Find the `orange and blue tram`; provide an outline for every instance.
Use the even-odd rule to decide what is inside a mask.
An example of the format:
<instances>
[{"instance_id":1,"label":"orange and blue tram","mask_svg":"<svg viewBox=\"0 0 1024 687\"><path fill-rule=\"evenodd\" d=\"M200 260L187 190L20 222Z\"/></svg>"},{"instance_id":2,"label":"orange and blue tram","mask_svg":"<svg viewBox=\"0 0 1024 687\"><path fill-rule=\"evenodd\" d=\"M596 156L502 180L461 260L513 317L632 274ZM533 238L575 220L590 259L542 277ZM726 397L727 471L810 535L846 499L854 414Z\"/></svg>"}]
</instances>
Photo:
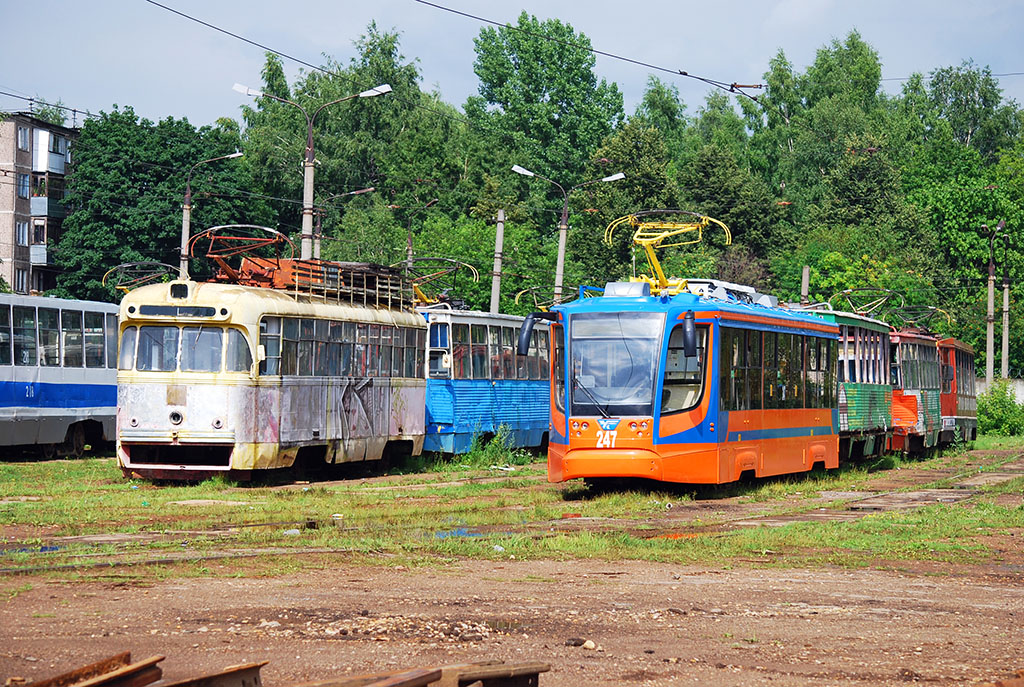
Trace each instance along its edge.
<instances>
[{"instance_id":1,"label":"orange and blue tram","mask_svg":"<svg viewBox=\"0 0 1024 687\"><path fill-rule=\"evenodd\" d=\"M839 327L814 315L781 307L773 297L758 294L752 288L712 281L685 281L653 295L649 281L609 282L602 296L554 306L551 311L529 315L520 332L520 351L528 352L532 326L537 319L548 320L552 344L551 423L548 458L548 480L554 483L576 478L643 478L682 483L726 484L747 476L759 477L838 467L839 414L834 371Z\"/></svg>"}]
</instances>

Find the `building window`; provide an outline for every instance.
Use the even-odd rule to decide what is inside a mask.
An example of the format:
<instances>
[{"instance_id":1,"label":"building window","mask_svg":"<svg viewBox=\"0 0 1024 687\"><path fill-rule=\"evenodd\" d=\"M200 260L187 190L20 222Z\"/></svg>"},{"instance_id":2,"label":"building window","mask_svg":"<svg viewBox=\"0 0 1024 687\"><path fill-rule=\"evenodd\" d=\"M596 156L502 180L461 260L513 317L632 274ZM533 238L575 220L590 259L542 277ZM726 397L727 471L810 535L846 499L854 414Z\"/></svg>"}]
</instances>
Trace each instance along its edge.
<instances>
[{"instance_id":1,"label":"building window","mask_svg":"<svg viewBox=\"0 0 1024 687\"><path fill-rule=\"evenodd\" d=\"M17 245L24 246L28 246L28 222L18 221L16 224L16 241Z\"/></svg>"},{"instance_id":2,"label":"building window","mask_svg":"<svg viewBox=\"0 0 1024 687\"><path fill-rule=\"evenodd\" d=\"M46 225L44 221L40 220L35 220L33 224L33 231L32 240L34 244L46 244Z\"/></svg>"},{"instance_id":3,"label":"building window","mask_svg":"<svg viewBox=\"0 0 1024 687\"><path fill-rule=\"evenodd\" d=\"M16 268L15 270L14 291L17 293L27 293L28 289L28 272L26 269Z\"/></svg>"},{"instance_id":4,"label":"building window","mask_svg":"<svg viewBox=\"0 0 1024 687\"><path fill-rule=\"evenodd\" d=\"M17 195L21 198L29 198L30 180L30 175L26 174L17 174Z\"/></svg>"},{"instance_id":5,"label":"building window","mask_svg":"<svg viewBox=\"0 0 1024 687\"><path fill-rule=\"evenodd\" d=\"M67 153L67 140L60 136L51 133L50 140L50 152L63 155Z\"/></svg>"},{"instance_id":6,"label":"building window","mask_svg":"<svg viewBox=\"0 0 1024 687\"><path fill-rule=\"evenodd\" d=\"M18 148L21 150L26 151L30 150L30 131L28 127L19 126L17 131L18 139Z\"/></svg>"}]
</instances>

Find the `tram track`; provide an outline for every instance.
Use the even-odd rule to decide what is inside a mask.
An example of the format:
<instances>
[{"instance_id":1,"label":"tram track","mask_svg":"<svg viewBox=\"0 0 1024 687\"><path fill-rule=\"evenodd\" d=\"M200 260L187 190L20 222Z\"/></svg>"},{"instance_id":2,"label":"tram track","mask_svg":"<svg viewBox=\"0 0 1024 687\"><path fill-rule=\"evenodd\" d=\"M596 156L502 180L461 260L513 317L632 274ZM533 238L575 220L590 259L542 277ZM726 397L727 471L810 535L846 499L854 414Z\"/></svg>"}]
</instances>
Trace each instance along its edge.
<instances>
[{"instance_id":1,"label":"tram track","mask_svg":"<svg viewBox=\"0 0 1024 687\"><path fill-rule=\"evenodd\" d=\"M363 554L380 555L386 552L360 547L304 547L290 546L224 547L244 531L260 528L277 528L292 535L330 529L346 536L369 532L405 535L404 550L428 549L427 542L439 538L496 538L514 536L537 540L584 531L605 534L626 533L642 539L684 539L728 536L749 527L780 526L797 522L814 522L858 519L872 513L901 510L942 502L959 503L977 496L977 489L963 487L981 474L1003 481L1024 476L1024 460L998 465L998 471L981 472L975 468L953 472L913 487L869 492L853 497L854 492L828 492L814 504L771 505L753 512L710 520L695 516L693 506L703 504L691 501L676 508L668 508L666 515L641 518L597 518L567 512L560 518L536 518L517 522L473 525L453 522L439 528L390 522L385 519L361 519L358 523L334 517L217 525L210 528L129 533L113 532L8 542L0 554L0 559L29 553L27 564L0 568L0 574L18 575L189 563L260 557ZM150 556L137 547L151 545L190 547L200 542L214 545L206 550L162 552ZM69 562L47 564L42 561L64 555ZM451 485L478 482L478 477L446 482ZM397 488L438 486L434 484L393 485ZM97 552L95 547L115 547L115 552ZM947 488L927 488L937 483L951 485Z\"/></svg>"}]
</instances>

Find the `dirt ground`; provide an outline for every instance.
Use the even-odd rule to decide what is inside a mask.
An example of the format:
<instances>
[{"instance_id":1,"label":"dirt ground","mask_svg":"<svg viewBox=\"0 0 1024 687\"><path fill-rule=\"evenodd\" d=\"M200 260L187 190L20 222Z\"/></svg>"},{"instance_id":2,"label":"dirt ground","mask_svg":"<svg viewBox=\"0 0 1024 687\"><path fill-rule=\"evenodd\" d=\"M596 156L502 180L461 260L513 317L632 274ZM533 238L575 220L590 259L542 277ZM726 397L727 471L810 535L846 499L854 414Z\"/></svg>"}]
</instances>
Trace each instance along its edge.
<instances>
[{"instance_id":1,"label":"dirt ground","mask_svg":"<svg viewBox=\"0 0 1024 687\"><path fill-rule=\"evenodd\" d=\"M234 577L238 564L207 562L211 577L167 579L148 574L142 583L103 581L102 573L72 581L24 574L0 579L0 679L40 680L129 649L136 661L160 654L165 680L185 679L246 662L269 661L260 674L265 687L289 685L347 675L484 660L549 663L551 670L540 677L541 687L621 685L900 685L914 682L960 686L1011 678L1024 664L1024 536L1009 534L989 543L1000 552L995 562L977 566L878 561L874 569L782 569L765 560L738 561L735 566L687 566L641 562L524 560L466 561L447 566L408 568L384 558L368 566L341 554L307 557L323 567L277 578ZM728 497L683 503L647 526L685 532L687 523L712 511L731 526L770 526L774 519L755 515L766 506ZM871 482L874 490L909 489L945 476L942 471L907 469L881 474ZM3 542L46 534L0 527ZM1009 478L1024 472L1024 458L1003 465ZM556 523L565 527L597 527L585 517ZM1024 507L1024 495L1004 494L1007 507ZM1012 457L992 452L977 462Z\"/></svg>"},{"instance_id":2,"label":"dirt ground","mask_svg":"<svg viewBox=\"0 0 1024 687\"><path fill-rule=\"evenodd\" d=\"M274 579L180 579L141 586L19 578L25 590L0 603L0 676L38 680L127 649L135 660L163 654L164 679L180 679L242 663L268 660L261 674L268 687L350 674L488 659L547 662L552 668L539 679L542 686L712 684L717 685L893 685L911 682L959 685L1010 677L1024 665L1024 566L1002 566L948 570L847 570L703 569L639 562L542 561L464 562L447 568L357 567L338 557L323 570ZM587 639L597 646L574 646Z\"/></svg>"}]
</instances>

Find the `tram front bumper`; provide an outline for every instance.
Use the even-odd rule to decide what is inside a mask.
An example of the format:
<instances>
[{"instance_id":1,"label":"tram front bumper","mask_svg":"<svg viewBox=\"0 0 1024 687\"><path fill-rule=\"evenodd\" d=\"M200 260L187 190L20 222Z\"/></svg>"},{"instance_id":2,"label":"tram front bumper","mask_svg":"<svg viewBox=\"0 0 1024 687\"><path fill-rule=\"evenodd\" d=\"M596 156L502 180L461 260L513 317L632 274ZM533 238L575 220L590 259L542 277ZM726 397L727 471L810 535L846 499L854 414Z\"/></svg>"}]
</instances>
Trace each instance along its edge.
<instances>
[{"instance_id":1,"label":"tram front bumper","mask_svg":"<svg viewBox=\"0 0 1024 687\"><path fill-rule=\"evenodd\" d=\"M558 452L559 447L549 444L548 471L548 482L560 482L577 478L641 478L657 480L664 480L662 456L652 450L640 449L619 449L608 451L589 449L568 450L563 452Z\"/></svg>"}]
</instances>

